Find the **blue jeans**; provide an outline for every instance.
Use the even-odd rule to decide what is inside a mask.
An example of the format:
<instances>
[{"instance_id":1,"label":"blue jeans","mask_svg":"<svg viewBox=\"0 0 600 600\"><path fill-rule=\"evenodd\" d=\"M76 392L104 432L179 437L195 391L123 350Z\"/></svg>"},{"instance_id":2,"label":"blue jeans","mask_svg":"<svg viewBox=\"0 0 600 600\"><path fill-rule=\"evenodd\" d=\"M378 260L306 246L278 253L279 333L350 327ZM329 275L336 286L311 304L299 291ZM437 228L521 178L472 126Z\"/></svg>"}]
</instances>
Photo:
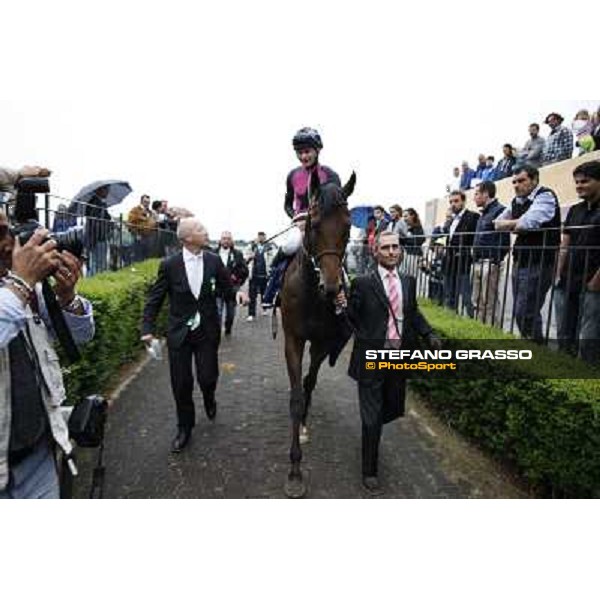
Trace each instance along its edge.
<instances>
[{"instance_id":1,"label":"blue jeans","mask_svg":"<svg viewBox=\"0 0 600 600\"><path fill-rule=\"evenodd\" d=\"M553 266L545 266L541 264L522 268L515 266L512 277L512 282L514 301L513 309L516 322L522 337L540 342L544 339L542 328L541 308L543 307L547 293L552 284L553 276Z\"/></svg>"},{"instance_id":2,"label":"blue jeans","mask_svg":"<svg viewBox=\"0 0 600 600\"><path fill-rule=\"evenodd\" d=\"M583 298L583 302L580 331L579 357L588 362L595 363L600 362L600 292L586 291Z\"/></svg>"},{"instance_id":3,"label":"blue jeans","mask_svg":"<svg viewBox=\"0 0 600 600\"><path fill-rule=\"evenodd\" d=\"M4 490L0 490L0 499L56 499L60 498L58 475L54 459L49 442L45 440L38 444L34 451L11 469L8 486Z\"/></svg>"}]
</instances>

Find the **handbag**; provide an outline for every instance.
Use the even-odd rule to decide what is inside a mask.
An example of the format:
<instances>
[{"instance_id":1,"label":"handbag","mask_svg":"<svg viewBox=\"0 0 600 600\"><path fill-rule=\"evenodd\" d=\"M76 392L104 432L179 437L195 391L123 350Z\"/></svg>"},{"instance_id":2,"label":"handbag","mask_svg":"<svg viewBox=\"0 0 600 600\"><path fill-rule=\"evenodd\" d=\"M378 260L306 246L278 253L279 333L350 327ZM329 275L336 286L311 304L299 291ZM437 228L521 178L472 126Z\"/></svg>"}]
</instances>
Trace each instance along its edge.
<instances>
[{"instance_id":1,"label":"handbag","mask_svg":"<svg viewBox=\"0 0 600 600\"><path fill-rule=\"evenodd\" d=\"M79 447L90 448L99 448L97 460L92 476L92 481L88 497L91 499L95 497L102 498L103 494L105 475L105 468L103 464L104 436L108 405L107 401L101 395L92 395L80 400L75 406L69 418L68 425L69 435ZM73 460L69 455L65 460Z\"/></svg>"},{"instance_id":2,"label":"handbag","mask_svg":"<svg viewBox=\"0 0 600 600\"><path fill-rule=\"evenodd\" d=\"M106 401L102 396L97 395L93 395L84 398L76 404L69 418L68 425L69 434L79 447L90 448L98 448L103 442L108 405Z\"/></svg>"}]
</instances>

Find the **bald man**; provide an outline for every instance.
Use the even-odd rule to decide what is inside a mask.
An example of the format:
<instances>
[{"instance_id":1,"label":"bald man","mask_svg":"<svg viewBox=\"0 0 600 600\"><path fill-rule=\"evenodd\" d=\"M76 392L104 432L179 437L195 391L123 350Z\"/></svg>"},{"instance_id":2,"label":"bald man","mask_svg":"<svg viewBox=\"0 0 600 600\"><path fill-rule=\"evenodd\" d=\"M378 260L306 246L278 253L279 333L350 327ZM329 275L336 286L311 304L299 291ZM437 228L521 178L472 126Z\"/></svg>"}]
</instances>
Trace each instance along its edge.
<instances>
[{"instance_id":1,"label":"bald man","mask_svg":"<svg viewBox=\"0 0 600 600\"><path fill-rule=\"evenodd\" d=\"M176 405L178 426L177 433L172 445L172 452L180 453L189 441L196 419L194 402L192 398L194 382L192 365L194 361L196 378L203 395L205 411L209 420L215 420L217 408L215 394L219 374L218 355L221 333L217 307L217 296L228 300L235 300L235 293L228 272L217 255L207 250L208 234L201 222L195 218L185 218L180 221L177 233L184 250L163 260L160 266L156 281L149 292L143 316L142 339L147 344L152 343L156 320L165 297L169 296L169 311L167 341L172 389Z\"/></svg>"},{"instance_id":2,"label":"bald man","mask_svg":"<svg viewBox=\"0 0 600 600\"><path fill-rule=\"evenodd\" d=\"M218 247L216 251L226 269L235 292L237 293L248 277L249 271L245 260L241 252L234 248L234 242L232 233L228 231L224 231L221 235ZM219 295L217 298L217 305L219 316L219 323L221 323L225 314L225 335L230 336L236 312L236 303L235 299L229 300Z\"/></svg>"}]
</instances>

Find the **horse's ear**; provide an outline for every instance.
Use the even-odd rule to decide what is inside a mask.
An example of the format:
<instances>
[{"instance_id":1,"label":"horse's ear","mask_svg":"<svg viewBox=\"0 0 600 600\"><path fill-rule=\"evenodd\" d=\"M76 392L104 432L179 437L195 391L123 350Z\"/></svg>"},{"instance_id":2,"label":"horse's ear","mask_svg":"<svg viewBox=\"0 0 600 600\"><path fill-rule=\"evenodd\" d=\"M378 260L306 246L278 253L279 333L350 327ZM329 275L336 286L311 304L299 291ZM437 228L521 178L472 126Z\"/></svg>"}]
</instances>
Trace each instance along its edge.
<instances>
[{"instance_id":1,"label":"horse's ear","mask_svg":"<svg viewBox=\"0 0 600 600\"><path fill-rule=\"evenodd\" d=\"M320 190L320 184L321 186L319 175L316 168L311 173L309 181L309 202L313 202L317 200Z\"/></svg>"},{"instance_id":2,"label":"horse's ear","mask_svg":"<svg viewBox=\"0 0 600 600\"><path fill-rule=\"evenodd\" d=\"M353 193L356 183L356 173L353 171L350 178L347 183L343 186L342 190L345 198L347 199Z\"/></svg>"}]
</instances>

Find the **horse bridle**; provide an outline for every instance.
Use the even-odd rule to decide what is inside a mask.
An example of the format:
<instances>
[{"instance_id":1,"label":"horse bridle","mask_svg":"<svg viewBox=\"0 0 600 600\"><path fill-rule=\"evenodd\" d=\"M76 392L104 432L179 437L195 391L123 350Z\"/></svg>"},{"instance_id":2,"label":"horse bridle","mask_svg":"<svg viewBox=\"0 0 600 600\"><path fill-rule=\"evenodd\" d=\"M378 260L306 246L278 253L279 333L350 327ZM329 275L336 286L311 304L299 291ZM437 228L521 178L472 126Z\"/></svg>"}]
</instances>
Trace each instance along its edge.
<instances>
[{"instance_id":1,"label":"horse bridle","mask_svg":"<svg viewBox=\"0 0 600 600\"><path fill-rule=\"evenodd\" d=\"M305 233L303 247L304 253L311 263L313 268L316 273L320 273L321 270L320 263L321 258L328 255L336 256L340 262L340 268L343 263L343 260L346 254L345 249L341 252L333 249L326 249L316 254L313 253L311 249L312 244L310 239L311 229L311 217L310 206L306 222ZM336 206L347 206L347 200L336 202Z\"/></svg>"}]
</instances>

